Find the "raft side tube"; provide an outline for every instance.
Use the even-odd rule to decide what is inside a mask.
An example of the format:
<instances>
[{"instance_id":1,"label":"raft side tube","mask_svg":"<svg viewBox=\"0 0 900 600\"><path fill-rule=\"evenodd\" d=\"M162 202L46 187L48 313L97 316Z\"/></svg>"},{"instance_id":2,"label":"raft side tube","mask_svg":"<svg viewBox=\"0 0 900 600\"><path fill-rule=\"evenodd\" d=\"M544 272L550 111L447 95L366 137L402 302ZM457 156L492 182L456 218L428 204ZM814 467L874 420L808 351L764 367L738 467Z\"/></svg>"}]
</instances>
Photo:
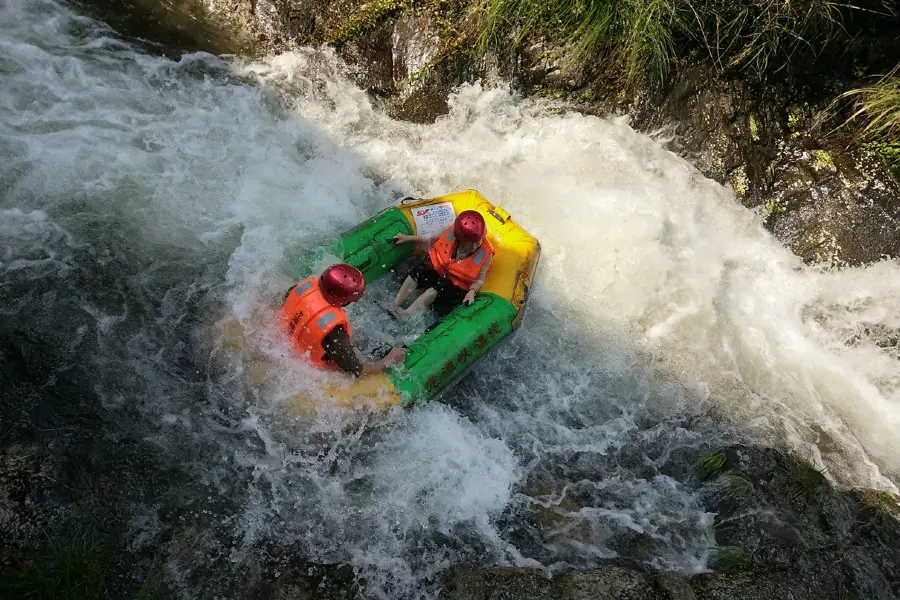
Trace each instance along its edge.
<instances>
[{"instance_id":1,"label":"raft side tube","mask_svg":"<svg viewBox=\"0 0 900 600\"><path fill-rule=\"evenodd\" d=\"M363 274L367 284L372 283L411 256L414 248L409 244L396 245L392 239L399 233L413 235L413 227L403 212L396 207L389 207L332 240L311 249L289 262L289 276L297 281L319 274L317 267L326 256L333 256L346 263L357 267Z\"/></svg>"},{"instance_id":2,"label":"raft side tube","mask_svg":"<svg viewBox=\"0 0 900 600\"><path fill-rule=\"evenodd\" d=\"M511 303L496 294L483 294L470 306L458 307L409 345L403 365L389 367L386 372L396 388L404 399L404 404L418 404L425 403L441 392L513 330L512 323L516 316L516 312Z\"/></svg>"}]
</instances>

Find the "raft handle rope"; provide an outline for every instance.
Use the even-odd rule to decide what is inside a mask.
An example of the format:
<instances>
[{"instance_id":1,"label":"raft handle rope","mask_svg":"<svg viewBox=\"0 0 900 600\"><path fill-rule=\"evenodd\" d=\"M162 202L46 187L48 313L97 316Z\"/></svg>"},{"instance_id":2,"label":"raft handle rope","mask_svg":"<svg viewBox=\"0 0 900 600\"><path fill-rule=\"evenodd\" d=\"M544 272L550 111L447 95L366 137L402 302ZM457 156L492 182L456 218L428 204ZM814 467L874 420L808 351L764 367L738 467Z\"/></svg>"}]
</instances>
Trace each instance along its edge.
<instances>
[{"instance_id":1,"label":"raft handle rope","mask_svg":"<svg viewBox=\"0 0 900 600\"><path fill-rule=\"evenodd\" d=\"M502 224L506 224L506 220L497 213L492 209L488 209L486 212L492 216Z\"/></svg>"}]
</instances>

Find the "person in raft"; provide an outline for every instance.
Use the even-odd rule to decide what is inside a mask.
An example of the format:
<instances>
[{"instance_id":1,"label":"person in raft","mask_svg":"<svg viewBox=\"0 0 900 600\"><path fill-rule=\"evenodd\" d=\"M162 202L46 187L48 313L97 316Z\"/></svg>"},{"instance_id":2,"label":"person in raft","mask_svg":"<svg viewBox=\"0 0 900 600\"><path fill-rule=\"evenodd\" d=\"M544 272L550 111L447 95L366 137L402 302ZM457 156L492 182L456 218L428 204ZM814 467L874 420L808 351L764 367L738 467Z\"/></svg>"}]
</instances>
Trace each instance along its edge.
<instances>
[{"instance_id":1,"label":"person in raft","mask_svg":"<svg viewBox=\"0 0 900 600\"><path fill-rule=\"evenodd\" d=\"M389 366L403 361L406 349L396 348L379 360L365 363L361 361L352 343L352 331L344 307L362 297L365 290L365 278L357 268L347 264L338 264L328 267L318 278L310 277L289 288L282 309L282 316L294 343L301 352L309 354L309 358L316 366L329 370L339 370L357 377L379 373Z\"/></svg>"},{"instance_id":2,"label":"person in raft","mask_svg":"<svg viewBox=\"0 0 900 600\"><path fill-rule=\"evenodd\" d=\"M462 302L470 306L483 285L495 251L486 235L486 224L483 216L476 210L467 210L460 213L455 220L434 242L421 236L411 236L400 233L395 236L396 243L418 242L430 244L428 256L416 263L396 295L392 312L397 316L405 315L434 304L434 311L442 318ZM404 303L417 288L426 288L406 310L401 307Z\"/></svg>"}]
</instances>

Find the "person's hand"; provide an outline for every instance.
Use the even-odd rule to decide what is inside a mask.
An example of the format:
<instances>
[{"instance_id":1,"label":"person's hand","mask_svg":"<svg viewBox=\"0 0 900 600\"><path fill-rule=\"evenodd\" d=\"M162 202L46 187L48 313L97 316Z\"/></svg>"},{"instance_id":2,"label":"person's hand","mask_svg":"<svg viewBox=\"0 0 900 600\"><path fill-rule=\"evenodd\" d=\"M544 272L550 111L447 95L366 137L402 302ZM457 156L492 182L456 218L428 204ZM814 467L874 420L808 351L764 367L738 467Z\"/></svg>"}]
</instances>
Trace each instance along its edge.
<instances>
[{"instance_id":1,"label":"person's hand","mask_svg":"<svg viewBox=\"0 0 900 600\"><path fill-rule=\"evenodd\" d=\"M474 290L470 290L466 295L464 299L464 302L467 306L472 304L475 300L476 293Z\"/></svg>"},{"instance_id":2,"label":"person's hand","mask_svg":"<svg viewBox=\"0 0 900 600\"><path fill-rule=\"evenodd\" d=\"M406 348L394 348L387 354L383 360L384 364L387 366L403 362L405 358Z\"/></svg>"},{"instance_id":3,"label":"person's hand","mask_svg":"<svg viewBox=\"0 0 900 600\"><path fill-rule=\"evenodd\" d=\"M413 239L413 237L402 233L399 233L395 235L393 239L394 239L395 243L404 243L408 242Z\"/></svg>"}]
</instances>

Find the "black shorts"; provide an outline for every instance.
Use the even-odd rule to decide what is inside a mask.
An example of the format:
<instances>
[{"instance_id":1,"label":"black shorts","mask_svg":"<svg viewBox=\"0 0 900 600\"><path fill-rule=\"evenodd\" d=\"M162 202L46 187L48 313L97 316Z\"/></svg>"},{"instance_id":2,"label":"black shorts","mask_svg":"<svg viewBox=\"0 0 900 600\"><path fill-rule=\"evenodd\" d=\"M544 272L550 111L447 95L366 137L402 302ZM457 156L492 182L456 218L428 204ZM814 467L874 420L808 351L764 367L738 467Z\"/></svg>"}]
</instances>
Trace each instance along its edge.
<instances>
[{"instance_id":1,"label":"black shorts","mask_svg":"<svg viewBox=\"0 0 900 600\"><path fill-rule=\"evenodd\" d=\"M435 313L442 317L461 304L468 291L458 287L449 279L438 274L432 266L430 258L426 256L414 265L409 275L417 284L419 288L434 288L437 292L437 296L432 306Z\"/></svg>"}]
</instances>

